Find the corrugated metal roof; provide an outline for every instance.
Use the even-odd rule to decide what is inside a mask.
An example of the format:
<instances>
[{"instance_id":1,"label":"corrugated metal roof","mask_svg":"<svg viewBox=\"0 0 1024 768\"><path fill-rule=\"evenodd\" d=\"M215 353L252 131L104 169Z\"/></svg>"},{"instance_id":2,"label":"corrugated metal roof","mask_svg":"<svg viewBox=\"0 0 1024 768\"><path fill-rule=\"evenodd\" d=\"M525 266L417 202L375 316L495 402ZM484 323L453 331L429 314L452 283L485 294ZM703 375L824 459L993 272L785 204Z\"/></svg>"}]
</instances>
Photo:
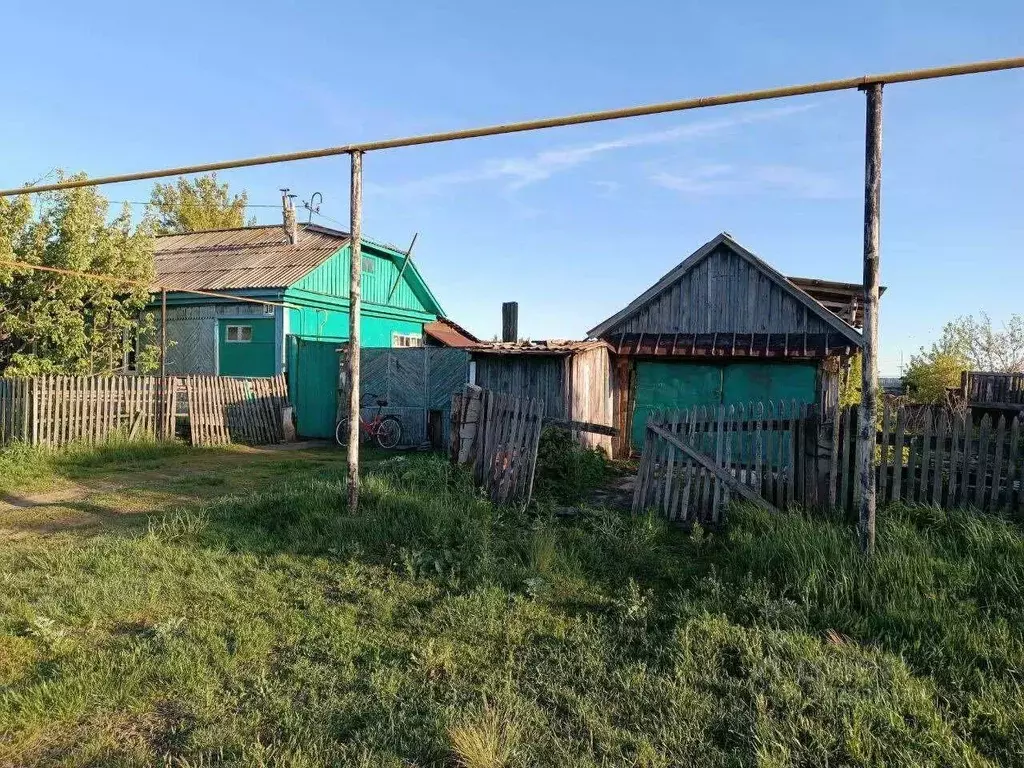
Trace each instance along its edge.
<instances>
[{"instance_id":1,"label":"corrugated metal roof","mask_svg":"<svg viewBox=\"0 0 1024 768\"><path fill-rule=\"evenodd\" d=\"M439 317L437 320L424 324L423 329L424 333L430 336L443 345L454 348L472 348L481 344L480 340L465 329L447 318Z\"/></svg>"},{"instance_id":2,"label":"corrugated metal roof","mask_svg":"<svg viewBox=\"0 0 1024 768\"><path fill-rule=\"evenodd\" d=\"M290 244L280 224L160 236L155 243L156 283L171 290L221 290L287 287L325 261L349 240L348 233L313 225L300 224L298 244Z\"/></svg>"},{"instance_id":3,"label":"corrugated metal roof","mask_svg":"<svg viewBox=\"0 0 1024 768\"><path fill-rule=\"evenodd\" d=\"M473 352L500 354L526 354L551 355L566 354L601 347L610 347L607 343L601 340L588 340L584 341L555 339L551 340L522 341L512 342L487 342L473 348Z\"/></svg>"}]
</instances>

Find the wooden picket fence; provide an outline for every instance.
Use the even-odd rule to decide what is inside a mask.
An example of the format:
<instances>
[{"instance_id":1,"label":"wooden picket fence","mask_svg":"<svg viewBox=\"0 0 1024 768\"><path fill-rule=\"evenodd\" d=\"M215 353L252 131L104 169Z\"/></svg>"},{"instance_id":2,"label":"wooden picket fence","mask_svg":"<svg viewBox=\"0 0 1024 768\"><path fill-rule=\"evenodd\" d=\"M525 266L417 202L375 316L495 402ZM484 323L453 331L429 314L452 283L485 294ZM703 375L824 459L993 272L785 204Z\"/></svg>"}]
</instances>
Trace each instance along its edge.
<instances>
[{"instance_id":1,"label":"wooden picket fence","mask_svg":"<svg viewBox=\"0 0 1024 768\"><path fill-rule=\"evenodd\" d=\"M143 436L173 437L178 415L188 419L192 444L207 445L237 442L260 444L280 442L283 438L281 411L287 403L287 391L284 377L262 378L239 378L207 376L162 379L156 376L42 376L0 379L0 445L18 441L36 445L58 447L74 442L99 443L117 434L132 440Z\"/></svg>"},{"instance_id":2,"label":"wooden picket fence","mask_svg":"<svg viewBox=\"0 0 1024 768\"><path fill-rule=\"evenodd\" d=\"M633 510L657 509L670 520L686 523L720 524L729 501L735 498L763 506L779 508L818 500L818 489L806 467L815 465L818 425L814 407L793 402L769 402L744 405L701 406L686 410L653 414L649 419L634 493Z\"/></svg>"},{"instance_id":3,"label":"wooden picket fence","mask_svg":"<svg viewBox=\"0 0 1024 768\"><path fill-rule=\"evenodd\" d=\"M1024 406L1024 373L1013 373L970 371L963 371L961 378L961 392L966 402L971 405Z\"/></svg>"},{"instance_id":4,"label":"wooden picket fence","mask_svg":"<svg viewBox=\"0 0 1024 768\"><path fill-rule=\"evenodd\" d=\"M523 398L479 389L474 396L479 398L479 418L474 421L473 437L463 438L472 442L468 449L461 444L462 422L468 410L467 395L456 393L452 399L452 456L456 461L460 455L465 456L465 463L472 467L476 483L486 491L490 499L497 503L517 502L528 503L531 499L540 435L543 428L544 404L540 398Z\"/></svg>"},{"instance_id":5,"label":"wooden picket fence","mask_svg":"<svg viewBox=\"0 0 1024 768\"><path fill-rule=\"evenodd\" d=\"M958 413L939 407L914 410L888 406L883 410L875 454L877 504L897 501L925 503L948 508L967 507L1024 514L1024 431L1018 411L994 415L969 409ZM842 418L843 434L840 441L848 444L855 439L856 416L846 411ZM849 485L854 486L847 509L857 508L857 484L851 477Z\"/></svg>"},{"instance_id":6,"label":"wooden picket fence","mask_svg":"<svg viewBox=\"0 0 1024 768\"><path fill-rule=\"evenodd\" d=\"M26 378L1 378L0 383L0 446L17 441L30 441L32 433L33 396L30 384L30 380Z\"/></svg>"},{"instance_id":7,"label":"wooden picket fence","mask_svg":"<svg viewBox=\"0 0 1024 768\"><path fill-rule=\"evenodd\" d=\"M220 445L238 442L253 444L280 443L284 439L281 412L287 401L287 386L283 375L267 378L241 378L197 375L183 377L189 420L190 440L193 445Z\"/></svg>"},{"instance_id":8,"label":"wooden picket fence","mask_svg":"<svg viewBox=\"0 0 1024 768\"><path fill-rule=\"evenodd\" d=\"M856 511L860 502L856 460L857 406L836 410L825 420L814 406L769 403L743 406L700 407L668 414L654 414L649 419L634 495L633 510L655 509L672 521L719 524L728 501L736 498L779 509L794 505L808 509ZM952 411L940 406L909 406L886 403L877 421L874 457L878 506L893 502L922 503L949 508L965 507L1024 514L1024 425L1017 411L995 416L986 412Z\"/></svg>"},{"instance_id":9,"label":"wooden picket fence","mask_svg":"<svg viewBox=\"0 0 1024 768\"><path fill-rule=\"evenodd\" d=\"M41 375L34 377L2 379L0 386L0 444L21 441L36 445L62 446L72 442L97 443L108 439L115 434L122 434L128 437L156 434L165 417L162 410L162 383L158 377L84 376Z\"/></svg>"}]
</instances>

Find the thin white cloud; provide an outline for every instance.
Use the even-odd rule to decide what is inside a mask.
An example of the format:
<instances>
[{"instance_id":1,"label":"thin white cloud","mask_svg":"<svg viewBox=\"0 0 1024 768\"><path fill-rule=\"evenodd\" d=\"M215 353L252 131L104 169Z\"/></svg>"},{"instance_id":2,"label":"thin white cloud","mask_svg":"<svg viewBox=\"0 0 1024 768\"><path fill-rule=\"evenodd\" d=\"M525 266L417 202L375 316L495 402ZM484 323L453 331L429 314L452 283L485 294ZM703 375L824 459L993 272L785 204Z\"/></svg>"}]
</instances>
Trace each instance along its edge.
<instances>
[{"instance_id":1,"label":"thin white cloud","mask_svg":"<svg viewBox=\"0 0 1024 768\"><path fill-rule=\"evenodd\" d=\"M830 176L803 167L786 165L770 165L738 166L723 164L698 166L688 173L682 174L659 171L651 176L651 180L660 186L691 195L750 195L770 192L787 194L793 197L812 199L832 199L846 196L838 182Z\"/></svg>"},{"instance_id":2,"label":"thin white cloud","mask_svg":"<svg viewBox=\"0 0 1024 768\"><path fill-rule=\"evenodd\" d=\"M621 187L619 182L608 180L599 180L591 182L591 184L600 190L600 197L609 198L613 197Z\"/></svg>"},{"instance_id":3,"label":"thin white cloud","mask_svg":"<svg viewBox=\"0 0 1024 768\"><path fill-rule=\"evenodd\" d=\"M609 153L642 147L660 145L721 135L746 125L774 120L811 109L814 104L805 104L766 109L734 117L696 121L664 130L633 134L614 139L548 150L527 156L486 160L475 167L387 185L367 185L367 191L372 193L408 196L437 194L453 186L495 181L502 183L506 190L514 191L550 178L558 173L581 166Z\"/></svg>"}]
</instances>

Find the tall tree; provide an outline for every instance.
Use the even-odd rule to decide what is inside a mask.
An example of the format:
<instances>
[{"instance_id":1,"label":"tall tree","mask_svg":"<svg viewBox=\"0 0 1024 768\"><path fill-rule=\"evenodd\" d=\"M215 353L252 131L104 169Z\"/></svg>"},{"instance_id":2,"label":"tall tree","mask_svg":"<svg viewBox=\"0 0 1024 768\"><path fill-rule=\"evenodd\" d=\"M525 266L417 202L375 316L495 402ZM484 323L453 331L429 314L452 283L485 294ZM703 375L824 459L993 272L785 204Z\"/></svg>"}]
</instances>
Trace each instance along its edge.
<instances>
[{"instance_id":1,"label":"tall tree","mask_svg":"<svg viewBox=\"0 0 1024 768\"><path fill-rule=\"evenodd\" d=\"M1024 372L1024 315L1014 313L1001 328L995 327L990 317L982 311L977 318L970 316L961 316L945 325L941 337L933 348L965 358L971 369L998 372Z\"/></svg>"},{"instance_id":2,"label":"tall tree","mask_svg":"<svg viewBox=\"0 0 1024 768\"><path fill-rule=\"evenodd\" d=\"M239 227L245 225L245 211L248 198L246 192L232 194L227 183L219 185L215 172L190 179L180 176L175 183L155 183L150 200L150 215L154 221L155 234L169 234Z\"/></svg>"},{"instance_id":3,"label":"tall tree","mask_svg":"<svg viewBox=\"0 0 1024 768\"><path fill-rule=\"evenodd\" d=\"M14 200L0 199L0 372L7 374L33 374L47 372L77 374L108 372L120 367L125 354L140 330L140 316L149 298L148 288L14 267L7 262L14 261L129 279L148 285L154 277L153 244L148 225L134 227L128 205L108 224L108 202L92 187L41 194L35 205L26 195ZM156 359L155 349L139 349L140 364L144 367Z\"/></svg>"}]
</instances>

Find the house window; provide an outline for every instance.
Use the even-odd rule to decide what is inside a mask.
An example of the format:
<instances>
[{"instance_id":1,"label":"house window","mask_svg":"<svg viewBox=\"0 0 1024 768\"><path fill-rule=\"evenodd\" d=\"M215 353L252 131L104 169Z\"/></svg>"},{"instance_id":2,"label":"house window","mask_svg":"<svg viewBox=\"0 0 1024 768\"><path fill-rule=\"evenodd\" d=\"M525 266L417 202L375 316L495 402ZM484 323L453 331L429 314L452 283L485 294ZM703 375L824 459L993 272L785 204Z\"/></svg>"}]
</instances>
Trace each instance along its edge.
<instances>
[{"instance_id":1,"label":"house window","mask_svg":"<svg viewBox=\"0 0 1024 768\"><path fill-rule=\"evenodd\" d=\"M248 343L252 341L252 327L248 325L228 325L226 329L226 341L230 343Z\"/></svg>"},{"instance_id":2,"label":"house window","mask_svg":"<svg viewBox=\"0 0 1024 768\"><path fill-rule=\"evenodd\" d=\"M375 260L371 257L361 256L362 271L366 273L373 273L375 270Z\"/></svg>"},{"instance_id":3,"label":"house window","mask_svg":"<svg viewBox=\"0 0 1024 768\"><path fill-rule=\"evenodd\" d=\"M419 347L423 346L421 334L401 334L396 332L392 334L392 347L398 348Z\"/></svg>"}]
</instances>

